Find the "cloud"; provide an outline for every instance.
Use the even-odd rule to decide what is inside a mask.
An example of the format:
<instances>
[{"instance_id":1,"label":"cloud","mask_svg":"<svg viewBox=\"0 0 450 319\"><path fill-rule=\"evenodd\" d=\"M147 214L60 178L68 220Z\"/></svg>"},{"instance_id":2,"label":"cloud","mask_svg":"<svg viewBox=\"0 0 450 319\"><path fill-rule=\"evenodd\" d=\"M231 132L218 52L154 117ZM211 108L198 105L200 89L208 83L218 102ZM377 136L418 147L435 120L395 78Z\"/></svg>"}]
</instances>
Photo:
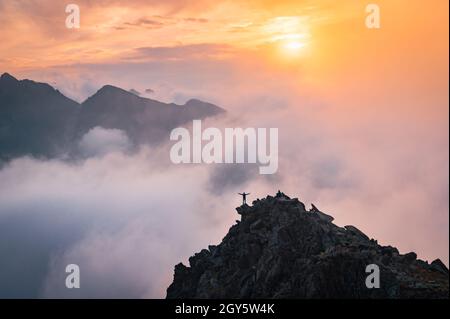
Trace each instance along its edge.
<instances>
[{"instance_id":1,"label":"cloud","mask_svg":"<svg viewBox=\"0 0 450 319\"><path fill-rule=\"evenodd\" d=\"M79 149L83 155L90 157L93 156L99 156L104 155L111 152L125 152L131 149L132 144L127 135L124 131L117 129L107 129L98 126L91 129L84 135L82 137L79 142Z\"/></svg>"},{"instance_id":2,"label":"cloud","mask_svg":"<svg viewBox=\"0 0 450 319\"><path fill-rule=\"evenodd\" d=\"M208 189L213 193L219 195L226 191L236 191L240 187L244 187L246 183L252 180L258 173L258 165L240 164L231 164L229 165L222 165L218 166L215 170L213 170L209 178L209 182Z\"/></svg>"},{"instance_id":3,"label":"cloud","mask_svg":"<svg viewBox=\"0 0 450 319\"><path fill-rule=\"evenodd\" d=\"M134 53L124 57L127 60L140 60L138 61L147 60L186 60L222 57L232 52L232 48L230 46L223 44L193 44L191 45L182 45L166 47L162 46L148 47L141 47L134 49Z\"/></svg>"},{"instance_id":4,"label":"cloud","mask_svg":"<svg viewBox=\"0 0 450 319\"><path fill-rule=\"evenodd\" d=\"M185 18L182 20L189 22L206 23L210 20L203 18L196 18L188 17L190 18Z\"/></svg>"},{"instance_id":5,"label":"cloud","mask_svg":"<svg viewBox=\"0 0 450 319\"><path fill-rule=\"evenodd\" d=\"M2 264L0 296L43 297L164 297L165 290L170 282L174 265L182 260L186 261L190 254L213 242L219 241L234 218L233 207L202 191L207 181L207 167L158 166L157 150L143 150L136 154L110 153L102 157L95 157L76 164L63 162L59 160L44 161L28 158L16 159L0 171L1 182L0 235L2 242L10 245L0 245ZM66 263L77 263L81 269L81 289L75 291L66 289L64 285ZM27 261L26 267L21 267L23 259ZM14 187L6 186L14 180ZM228 206L228 213L221 210Z\"/></svg>"},{"instance_id":6,"label":"cloud","mask_svg":"<svg viewBox=\"0 0 450 319\"><path fill-rule=\"evenodd\" d=\"M124 25L131 26L135 26L149 28L160 28L164 26L165 24L162 22L154 20L144 17L143 17L131 22L125 22Z\"/></svg>"}]
</instances>

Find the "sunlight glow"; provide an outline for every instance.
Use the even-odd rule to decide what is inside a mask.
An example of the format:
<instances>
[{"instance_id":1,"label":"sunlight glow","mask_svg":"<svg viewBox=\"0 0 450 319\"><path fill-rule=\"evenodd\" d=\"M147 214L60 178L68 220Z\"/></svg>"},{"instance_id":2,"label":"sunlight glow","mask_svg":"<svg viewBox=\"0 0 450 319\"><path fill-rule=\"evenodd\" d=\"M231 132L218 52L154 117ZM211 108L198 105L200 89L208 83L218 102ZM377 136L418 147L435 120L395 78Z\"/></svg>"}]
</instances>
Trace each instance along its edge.
<instances>
[{"instance_id":1,"label":"sunlight glow","mask_svg":"<svg viewBox=\"0 0 450 319\"><path fill-rule=\"evenodd\" d=\"M294 52L299 50L304 47L305 47L305 43L300 42L296 41L289 41L284 44L284 48L287 50Z\"/></svg>"},{"instance_id":2,"label":"sunlight glow","mask_svg":"<svg viewBox=\"0 0 450 319\"><path fill-rule=\"evenodd\" d=\"M278 57L284 60L298 57L301 54L303 54L304 48L308 46L310 35L307 17L293 16L289 17L277 17L268 21L268 23L264 26L263 31L270 36L269 40L279 52Z\"/></svg>"}]
</instances>

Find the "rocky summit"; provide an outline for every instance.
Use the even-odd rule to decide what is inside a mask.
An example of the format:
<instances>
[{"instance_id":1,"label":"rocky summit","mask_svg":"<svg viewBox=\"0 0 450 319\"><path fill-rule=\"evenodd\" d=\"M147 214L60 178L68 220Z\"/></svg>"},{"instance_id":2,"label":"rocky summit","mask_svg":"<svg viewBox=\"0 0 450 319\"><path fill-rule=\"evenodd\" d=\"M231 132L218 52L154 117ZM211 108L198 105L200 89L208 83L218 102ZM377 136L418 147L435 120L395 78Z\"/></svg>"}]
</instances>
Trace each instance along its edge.
<instances>
[{"instance_id":1,"label":"rocky summit","mask_svg":"<svg viewBox=\"0 0 450 319\"><path fill-rule=\"evenodd\" d=\"M189 268L181 263L175 266L174 280L167 290L167 298L449 298L449 272L445 265L438 259L430 263L420 260L414 252L402 254L393 246L382 246L353 226L340 227L332 223L334 218L322 212L313 205L309 210L296 198L290 198L279 191L276 196L268 196L264 199L253 201L252 206L244 205L237 208L237 212L241 215L241 220L231 227L228 233L218 246L210 246L189 258ZM366 281L373 282L373 265L379 269L378 285L367 285Z\"/></svg>"}]
</instances>

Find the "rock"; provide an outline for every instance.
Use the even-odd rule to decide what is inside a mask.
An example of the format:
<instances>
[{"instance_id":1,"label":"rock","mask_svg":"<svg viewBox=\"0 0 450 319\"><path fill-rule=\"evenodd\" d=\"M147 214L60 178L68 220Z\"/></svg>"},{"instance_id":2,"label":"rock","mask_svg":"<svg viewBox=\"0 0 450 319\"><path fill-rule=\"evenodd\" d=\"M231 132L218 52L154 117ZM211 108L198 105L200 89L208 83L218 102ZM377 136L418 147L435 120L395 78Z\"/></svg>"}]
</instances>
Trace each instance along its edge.
<instances>
[{"instance_id":1,"label":"rock","mask_svg":"<svg viewBox=\"0 0 450 319\"><path fill-rule=\"evenodd\" d=\"M264 224L263 224L262 220L258 219L260 220L258 220L250 225L250 231L253 232L254 232L262 228L264 228Z\"/></svg>"},{"instance_id":2,"label":"rock","mask_svg":"<svg viewBox=\"0 0 450 319\"><path fill-rule=\"evenodd\" d=\"M279 190L278 191L275 196L275 198L280 199L290 199L290 197L289 197L285 194Z\"/></svg>"},{"instance_id":3,"label":"rock","mask_svg":"<svg viewBox=\"0 0 450 319\"><path fill-rule=\"evenodd\" d=\"M386 255L390 257L392 257L394 255L399 255L399 251L394 247L390 246L383 246L379 248L382 255Z\"/></svg>"},{"instance_id":4,"label":"rock","mask_svg":"<svg viewBox=\"0 0 450 319\"><path fill-rule=\"evenodd\" d=\"M236 210L243 218L252 212L252 210L250 206L246 204L244 204L241 206L236 208Z\"/></svg>"},{"instance_id":5,"label":"rock","mask_svg":"<svg viewBox=\"0 0 450 319\"><path fill-rule=\"evenodd\" d=\"M319 219L320 219L326 222L331 222L335 219L331 216L326 214L319 211L314 212L318 215Z\"/></svg>"},{"instance_id":6,"label":"rock","mask_svg":"<svg viewBox=\"0 0 450 319\"><path fill-rule=\"evenodd\" d=\"M430 268L433 270L440 272L443 274L448 276L449 275L449 271L447 267L445 265L440 259L436 259L430 264Z\"/></svg>"},{"instance_id":7,"label":"rock","mask_svg":"<svg viewBox=\"0 0 450 319\"><path fill-rule=\"evenodd\" d=\"M411 263L417 259L417 254L413 252L409 252L411 253L408 253L402 256L405 262L410 263Z\"/></svg>"},{"instance_id":8,"label":"rock","mask_svg":"<svg viewBox=\"0 0 450 319\"><path fill-rule=\"evenodd\" d=\"M344 226L345 229L350 232L356 236L361 238L365 240L369 240L368 236L367 236L357 228L356 227L351 225L346 225L348 226Z\"/></svg>"},{"instance_id":9,"label":"rock","mask_svg":"<svg viewBox=\"0 0 450 319\"><path fill-rule=\"evenodd\" d=\"M173 282L167 289L167 298L443 298L448 299L448 270L439 259L430 265L418 259L414 252L401 256L395 247L378 245L377 240L371 239L354 226L338 227L332 223L333 218L319 211L315 205L308 213L297 199L291 199L281 192L274 197L270 196L253 202L253 206L244 205L236 209L241 216L241 222L233 225L220 244L201 251L189 259L190 268L180 264L176 265ZM380 267L380 289L368 289L365 284L366 276L366 266L374 263Z\"/></svg>"},{"instance_id":10,"label":"rock","mask_svg":"<svg viewBox=\"0 0 450 319\"><path fill-rule=\"evenodd\" d=\"M335 219L333 217L322 212L312 203L311 202L312 209L311 207L310 212L316 214L316 215L319 219L324 221L327 222L331 222Z\"/></svg>"},{"instance_id":11,"label":"rock","mask_svg":"<svg viewBox=\"0 0 450 319\"><path fill-rule=\"evenodd\" d=\"M316 212L320 211L312 202L311 205L312 207L310 211L312 212Z\"/></svg>"}]
</instances>

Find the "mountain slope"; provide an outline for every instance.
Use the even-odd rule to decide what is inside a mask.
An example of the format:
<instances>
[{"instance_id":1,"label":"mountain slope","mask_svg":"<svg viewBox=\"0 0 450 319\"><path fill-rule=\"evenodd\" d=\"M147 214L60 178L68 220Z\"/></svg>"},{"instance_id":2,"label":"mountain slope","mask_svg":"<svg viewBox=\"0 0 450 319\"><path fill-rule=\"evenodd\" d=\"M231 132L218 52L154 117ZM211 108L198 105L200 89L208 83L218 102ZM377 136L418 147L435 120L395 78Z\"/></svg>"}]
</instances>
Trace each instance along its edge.
<instances>
[{"instance_id":1,"label":"mountain slope","mask_svg":"<svg viewBox=\"0 0 450 319\"><path fill-rule=\"evenodd\" d=\"M28 80L18 80L5 72L0 78L0 161L7 160L20 156L29 155L41 157L55 157L76 150L78 142L83 135L96 126L100 126L109 129L119 129L124 130L136 146L143 143L152 144L167 140L171 129L196 119L201 119L223 113L225 111L217 106L197 100L190 100L185 105L167 104L154 100L143 98L122 89L109 85L103 87L81 104L71 100L49 85Z\"/></svg>"},{"instance_id":2,"label":"mountain slope","mask_svg":"<svg viewBox=\"0 0 450 319\"><path fill-rule=\"evenodd\" d=\"M105 128L114 128L124 130L136 144L145 143L153 143L161 141L168 138L168 132L174 128L195 119L201 119L219 114L225 111L221 108L211 104L196 100L190 100L185 105L169 104L150 99L140 97L134 94L119 88L110 85L106 85L99 90L92 96L82 103L81 111L77 123L77 133L79 136L84 134L90 129L96 126L101 126Z\"/></svg>"},{"instance_id":3,"label":"mountain slope","mask_svg":"<svg viewBox=\"0 0 450 319\"><path fill-rule=\"evenodd\" d=\"M47 84L26 80L19 81L5 72L0 78L0 159L7 159L26 154L38 156L56 156L58 152L66 147L71 138L75 121L79 108L79 104L69 99Z\"/></svg>"},{"instance_id":4,"label":"mountain slope","mask_svg":"<svg viewBox=\"0 0 450 319\"><path fill-rule=\"evenodd\" d=\"M353 226L338 227L332 223L333 218L321 212L314 206L308 212L302 202L292 199L279 192L276 197L269 196L262 200L255 200L252 207L245 205L237 208L238 213L242 216L241 221L231 227L221 244L204 249L189 259L190 267L179 264L175 266L174 280L167 290L167 298L448 298L448 268L438 259L431 264L417 259L415 253L401 255L396 248L389 246L381 246ZM380 270L380 287L371 289L366 287L366 265L377 264Z\"/></svg>"}]
</instances>

